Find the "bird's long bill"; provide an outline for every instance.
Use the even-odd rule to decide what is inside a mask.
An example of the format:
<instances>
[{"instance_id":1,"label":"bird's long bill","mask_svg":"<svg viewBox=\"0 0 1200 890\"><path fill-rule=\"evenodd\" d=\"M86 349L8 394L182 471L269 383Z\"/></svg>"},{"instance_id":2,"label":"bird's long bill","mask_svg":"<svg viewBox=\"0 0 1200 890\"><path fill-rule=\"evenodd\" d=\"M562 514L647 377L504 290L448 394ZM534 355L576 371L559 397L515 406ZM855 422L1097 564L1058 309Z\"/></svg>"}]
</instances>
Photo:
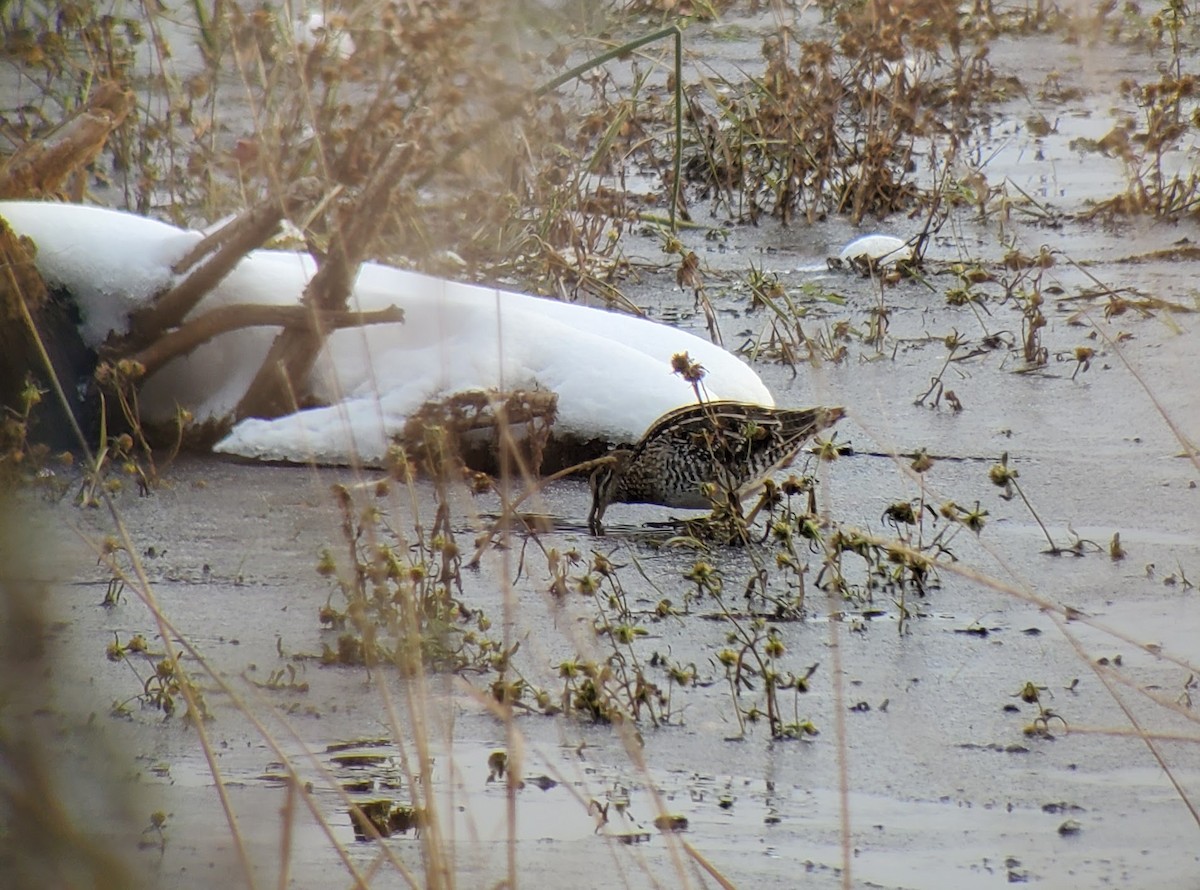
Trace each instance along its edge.
<instances>
[{"instance_id":1,"label":"bird's long bill","mask_svg":"<svg viewBox=\"0 0 1200 890\"><path fill-rule=\"evenodd\" d=\"M832 407L822 407L818 409L815 432L819 432L833 426L846 415L845 408L840 406L834 406Z\"/></svg>"}]
</instances>

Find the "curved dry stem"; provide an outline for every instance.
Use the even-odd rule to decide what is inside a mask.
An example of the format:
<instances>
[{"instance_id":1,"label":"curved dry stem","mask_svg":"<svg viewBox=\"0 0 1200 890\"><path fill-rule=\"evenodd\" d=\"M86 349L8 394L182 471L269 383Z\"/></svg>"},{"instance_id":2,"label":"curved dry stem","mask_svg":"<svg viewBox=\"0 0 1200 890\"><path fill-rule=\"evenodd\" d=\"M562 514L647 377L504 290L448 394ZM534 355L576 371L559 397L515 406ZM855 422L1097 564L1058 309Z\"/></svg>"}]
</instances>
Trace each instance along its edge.
<instances>
[{"instance_id":1,"label":"curved dry stem","mask_svg":"<svg viewBox=\"0 0 1200 890\"><path fill-rule=\"evenodd\" d=\"M248 720L288 774L291 782L301 788L303 782L288 753L258 716L259 711L246 703L242 696L190 641L161 611L153 594L142 589L145 574L130 576L84 533L76 529L77 536L109 567L112 573L132 588L154 617L162 632L169 634L164 640L174 640L230 701L237 711ZM252 687L248 687L267 711L273 713L292 739L304 752L310 763L328 783L328 787L338 794L349 810L355 803L338 780L311 750L286 719ZM310 794L304 794L303 799L308 809L325 833L359 890L369 890L369 883L351 859ZM421 885L386 846L382 853L413 888ZM134 563L141 562L134 551L129 552ZM223 782L218 772L213 779L223 787Z\"/></svg>"},{"instance_id":2,"label":"curved dry stem","mask_svg":"<svg viewBox=\"0 0 1200 890\"><path fill-rule=\"evenodd\" d=\"M1053 617L1060 630L1072 645L1081 658L1089 665L1110 696L1121 710L1141 740L1170 781L1182 803L1186 806L1196 824L1200 828L1200 811L1192 800L1173 769L1167 762L1160 749L1157 740L1145 731L1136 716L1117 692L1108 671L1104 670L1092 659L1088 657L1077 637L1066 629L1066 620L1056 615ZM1195 721L1200 724L1200 717Z\"/></svg>"},{"instance_id":3,"label":"curved dry stem","mask_svg":"<svg viewBox=\"0 0 1200 890\"><path fill-rule=\"evenodd\" d=\"M197 732L203 754L213 777L222 808L230 828L238 860L248 888L255 888L254 874L220 768L195 698L188 684L184 683L179 686ZM172 636L150 588L148 580L131 538L107 489L100 486L100 496L117 530L120 542L132 557L136 575L145 595L144 601L154 617L168 658L178 667L178 653ZM89 463L95 465L95 458L88 442L71 409L71 403L56 375L51 361L24 300L17 300L21 308L23 319L40 354L54 393L67 418Z\"/></svg>"}]
</instances>

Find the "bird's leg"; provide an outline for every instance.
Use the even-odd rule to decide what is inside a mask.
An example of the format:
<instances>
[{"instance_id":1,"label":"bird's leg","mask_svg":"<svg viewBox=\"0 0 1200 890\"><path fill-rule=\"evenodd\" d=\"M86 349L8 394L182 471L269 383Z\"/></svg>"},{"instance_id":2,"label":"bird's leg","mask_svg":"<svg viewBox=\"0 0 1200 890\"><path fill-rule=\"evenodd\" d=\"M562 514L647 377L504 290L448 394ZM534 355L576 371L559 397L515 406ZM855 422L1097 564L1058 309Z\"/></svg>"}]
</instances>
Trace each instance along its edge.
<instances>
[{"instance_id":1,"label":"bird's leg","mask_svg":"<svg viewBox=\"0 0 1200 890\"><path fill-rule=\"evenodd\" d=\"M594 500L588 516L588 527L589 533L595 536L604 536L604 529L601 520L604 511L600 509L597 501Z\"/></svg>"},{"instance_id":2,"label":"bird's leg","mask_svg":"<svg viewBox=\"0 0 1200 890\"><path fill-rule=\"evenodd\" d=\"M567 467L539 481L529 488L503 510L501 515L486 532L479 536L476 543L476 549L468 567L477 566L484 551L491 543L496 534L501 531L520 505L532 495L542 490L545 485L571 474L593 470L597 467L613 463L612 456L605 456ZM589 513L589 530L593 524L592 515ZM596 516L595 525L600 528L599 521L600 517ZM593 513L597 505L593 504Z\"/></svg>"}]
</instances>

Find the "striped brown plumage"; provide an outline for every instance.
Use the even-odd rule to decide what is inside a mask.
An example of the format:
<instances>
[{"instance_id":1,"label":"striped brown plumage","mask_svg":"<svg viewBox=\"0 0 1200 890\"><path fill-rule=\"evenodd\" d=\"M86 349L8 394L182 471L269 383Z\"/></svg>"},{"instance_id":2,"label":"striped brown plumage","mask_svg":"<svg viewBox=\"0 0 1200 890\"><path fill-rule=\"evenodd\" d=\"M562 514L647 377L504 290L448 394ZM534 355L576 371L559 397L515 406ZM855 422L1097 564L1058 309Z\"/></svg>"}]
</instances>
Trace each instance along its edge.
<instances>
[{"instance_id":1,"label":"striped brown plumage","mask_svg":"<svg viewBox=\"0 0 1200 890\"><path fill-rule=\"evenodd\" d=\"M672 410L653 423L636 445L614 449L611 462L596 469L591 476L592 503L587 524L594 534L602 530L601 521L608 506L613 503L649 503L681 508L704 509L712 505L702 488L708 483L739 494L775 469L790 463L806 440L837 422L845 415L842 407L780 408L730 401L709 401Z\"/></svg>"}]
</instances>

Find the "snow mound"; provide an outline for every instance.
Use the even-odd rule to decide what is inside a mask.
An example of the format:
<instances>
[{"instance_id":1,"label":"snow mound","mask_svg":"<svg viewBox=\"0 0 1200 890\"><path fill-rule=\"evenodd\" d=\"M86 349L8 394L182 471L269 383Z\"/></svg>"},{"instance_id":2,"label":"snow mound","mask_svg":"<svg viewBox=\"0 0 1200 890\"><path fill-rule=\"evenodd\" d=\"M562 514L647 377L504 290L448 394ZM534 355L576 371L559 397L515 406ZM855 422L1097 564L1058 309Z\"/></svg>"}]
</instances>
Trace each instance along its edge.
<instances>
[{"instance_id":1,"label":"snow mound","mask_svg":"<svg viewBox=\"0 0 1200 890\"><path fill-rule=\"evenodd\" d=\"M327 405L272 420L244 419L215 448L220 452L270 460L376 463L383 458L390 439L424 402L471 390L543 389L559 394L555 435L633 442L661 413L696 400L692 386L671 371L671 356L684 351L707 368L704 385L709 397L773 404L772 396L756 373L742 360L704 339L662 324L619 313L475 285L457 283L372 263L364 264L355 283L350 307L367 312L395 305L405 312L405 322L334 331L319 355L310 382L314 396ZM129 314L171 281L170 265L202 236L123 212L71 205L0 202L0 216L38 245L38 266L46 280L70 290L82 305L84 340L94 348L113 330L124 332ZM164 366L142 387L143 412L148 420L168 420L178 405L190 409L198 422L230 417L280 329L258 328L227 333ZM296 305L315 267L310 257L296 252L260 250L249 254L193 313L236 303Z\"/></svg>"}]
</instances>

